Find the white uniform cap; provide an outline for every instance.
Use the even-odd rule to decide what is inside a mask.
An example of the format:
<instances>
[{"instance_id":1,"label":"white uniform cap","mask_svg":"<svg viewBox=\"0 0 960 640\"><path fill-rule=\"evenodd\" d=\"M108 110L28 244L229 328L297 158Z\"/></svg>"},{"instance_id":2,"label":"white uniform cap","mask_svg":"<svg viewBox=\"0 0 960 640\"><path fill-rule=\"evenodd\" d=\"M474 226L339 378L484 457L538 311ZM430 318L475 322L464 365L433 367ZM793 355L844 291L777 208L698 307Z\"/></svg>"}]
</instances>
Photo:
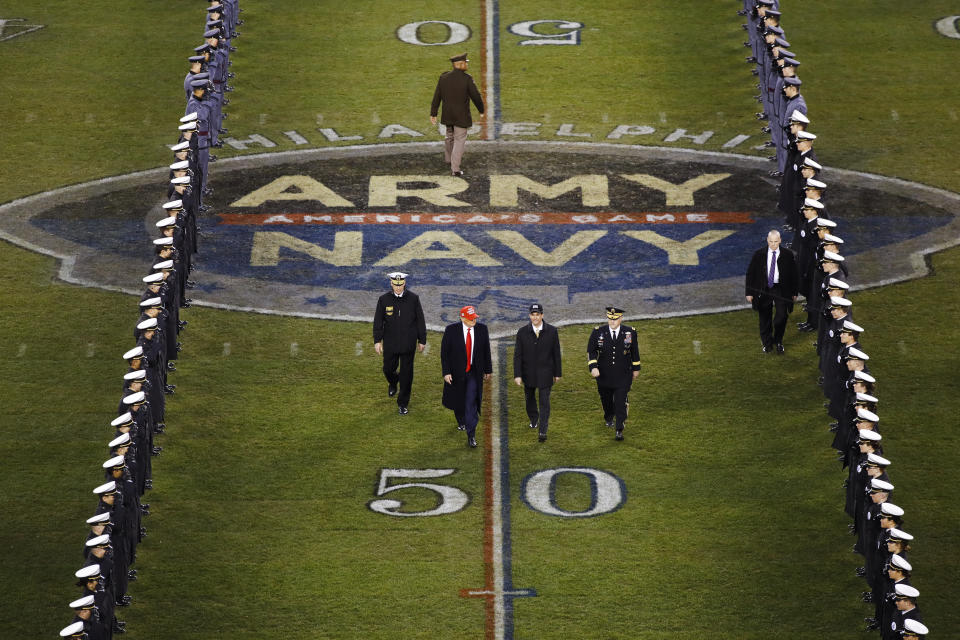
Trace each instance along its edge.
<instances>
[{"instance_id":1,"label":"white uniform cap","mask_svg":"<svg viewBox=\"0 0 960 640\"><path fill-rule=\"evenodd\" d=\"M836 244L842 244L844 243L843 239L837 236L833 235L829 233L826 233L823 238L824 242L828 242Z\"/></svg>"},{"instance_id":2,"label":"white uniform cap","mask_svg":"<svg viewBox=\"0 0 960 640\"><path fill-rule=\"evenodd\" d=\"M73 601L68 605L71 609L84 608L89 607L94 604L95 599L93 595L88 595Z\"/></svg>"},{"instance_id":3,"label":"white uniform cap","mask_svg":"<svg viewBox=\"0 0 960 640\"><path fill-rule=\"evenodd\" d=\"M99 563L93 563L95 564L88 565L75 572L75 577L80 578L87 578L96 575L100 574L100 567Z\"/></svg>"},{"instance_id":4,"label":"white uniform cap","mask_svg":"<svg viewBox=\"0 0 960 640\"><path fill-rule=\"evenodd\" d=\"M174 239L171 237L162 237L153 240L153 244L158 246L162 246L173 245Z\"/></svg>"},{"instance_id":5,"label":"white uniform cap","mask_svg":"<svg viewBox=\"0 0 960 640\"><path fill-rule=\"evenodd\" d=\"M143 355L143 350L142 346L137 346L124 353L122 357L125 361L126 360L136 357L139 357Z\"/></svg>"},{"instance_id":6,"label":"white uniform cap","mask_svg":"<svg viewBox=\"0 0 960 640\"><path fill-rule=\"evenodd\" d=\"M190 145L188 141L184 141L174 145L169 148L175 152L181 151L187 149Z\"/></svg>"},{"instance_id":7,"label":"white uniform cap","mask_svg":"<svg viewBox=\"0 0 960 640\"><path fill-rule=\"evenodd\" d=\"M820 210L824 209L824 204L820 201L809 198L805 198L804 200L803 207L809 207L814 208Z\"/></svg>"},{"instance_id":8,"label":"white uniform cap","mask_svg":"<svg viewBox=\"0 0 960 640\"><path fill-rule=\"evenodd\" d=\"M918 597L921 593L915 587L905 584L899 583L894 585L895 591L898 596L914 598Z\"/></svg>"},{"instance_id":9,"label":"white uniform cap","mask_svg":"<svg viewBox=\"0 0 960 640\"><path fill-rule=\"evenodd\" d=\"M109 543L110 541L110 536L106 534L103 534L90 539L84 544L88 547L93 547Z\"/></svg>"},{"instance_id":10,"label":"white uniform cap","mask_svg":"<svg viewBox=\"0 0 960 640\"><path fill-rule=\"evenodd\" d=\"M106 461L102 464L102 468L107 469L124 466L125 464L124 456L119 456L119 455L111 458Z\"/></svg>"},{"instance_id":11,"label":"white uniform cap","mask_svg":"<svg viewBox=\"0 0 960 640\"><path fill-rule=\"evenodd\" d=\"M790 116L790 120L807 124L811 123L810 122L809 118L801 112L795 109Z\"/></svg>"},{"instance_id":12,"label":"white uniform cap","mask_svg":"<svg viewBox=\"0 0 960 640\"><path fill-rule=\"evenodd\" d=\"M92 492L97 495L115 491L116 489L116 481L110 481L97 487Z\"/></svg>"},{"instance_id":13,"label":"white uniform cap","mask_svg":"<svg viewBox=\"0 0 960 640\"><path fill-rule=\"evenodd\" d=\"M132 421L132 416L130 412L126 412L119 416L112 421L111 422L111 426L116 427L127 423Z\"/></svg>"},{"instance_id":14,"label":"white uniform cap","mask_svg":"<svg viewBox=\"0 0 960 640\"><path fill-rule=\"evenodd\" d=\"M184 160L173 163L169 165L169 169L174 170L184 170L189 168L189 161Z\"/></svg>"},{"instance_id":15,"label":"white uniform cap","mask_svg":"<svg viewBox=\"0 0 960 640\"><path fill-rule=\"evenodd\" d=\"M860 440L877 442L881 440L882 438L881 434L871 430L859 429L859 438Z\"/></svg>"},{"instance_id":16,"label":"white uniform cap","mask_svg":"<svg viewBox=\"0 0 960 640\"><path fill-rule=\"evenodd\" d=\"M894 484L875 478L871 478L871 487L873 490L889 492L894 490Z\"/></svg>"},{"instance_id":17,"label":"white uniform cap","mask_svg":"<svg viewBox=\"0 0 960 640\"><path fill-rule=\"evenodd\" d=\"M182 185L191 183L191 178L188 176L181 176L170 179L170 183L174 185Z\"/></svg>"},{"instance_id":18,"label":"white uniform cap","mask_svg":"<svg viewBox=\"0 0 960 640\"><path fill-rule=\"evenodd\" d=\"M845 320L843 324L843 329L851 331L863 333L864 329L862 327L850 321Z\"/></svg>"},{"instance_id":19,"label":"white uniform cap","mask_svg":"<svg viewBox=\"0 0 960 640\"><path fill-rule=\"evenodd\" d=\"M83 632L84 626L84 621L78 621L71 624L64 628L60 632L60 637L67 637L78 634Z\"/></svg>"},{"instance_id":20,"label":"white uniform cap","mask_svg":"<svg viewBox=\"0 0 960 640\"><path fill-rule=\"evenodd\" d=\"M869 360L869 356L861 350L854 347L852 347L848 350L848 354L854 358L864 360Z\"/></svg>"},{"instance_id":21,"label":"white uniform cap","mask_svg":"<svg viewBox=\"0 0 960 640\"><path fill-rule=\"evenodd\" d=\"M150 307L159 305L163 302L161 297L153 297L142 301L139 304L140 307ZM155 270L158 267L154 266ZM142 347L137 347L140 348L142 351Z\"/></svg>"},{"instance_id":22,"label":"white uniform cap","mask_svg":"<svg viewBox=\"0 0 960 640\"><path fill-rule=\"evenodd\" d=\"M164 261L158 262L151 267L156 270L161 270L172 269L174 265L174 261L169 259Z\"/></svg>"},{"instance_id":23,"label":"white uniform cap","mask_svg":"<svg viewBox=\"0 0 960 640\"><path fill-rule=\"evenodd\" d=\"M869 453L867 457L869 463L885 467L890 465L891 461L883 457L873 453Z\"/></svg>"},{"instance_id":24,"label":"white uniform cap","mask_svg":"<svg viewBox=\"0 0 960 640\"><path fill-rule=\"evenodd\" d=\"M167 202L162 205L162 208L166 210L173 209L179 209L183 208L183 203L181 199L172 200Z\"/></svg>"},{"instance_id":25,"label":"white uniform cap","mask_svg":"<svg viewBox=\"0 0 960 640\"><path fill-rule=\"evenodd\" d=\"M892 554L890 560L891 565L904 570L908 571L912 571L912 565L904 558L898 554Z\"/></svg>"},{"instance_id":26,"label":"white uniform cap","mask_svg":"<svg viewBox=\"0 0 960 640\"><path fill-rule=\"evenodd\" d=\"M892 528L888 530L888 532L892 538L895 538L899 540L910 541L915 539L913 535L903 531L896 528Z\"/></svg>"},{"instance_id":27,"label":"white uniform cap","mask_svg":"<svg viewBox=\"0 0 960 640\"><path fill-rule=\"evenodd\" d=\"M847 307L852 306L852 302L845 298L835 296L831 296L830 301L832 306L838 306Z\"/></svg>"},{"instance_id":28,"label":"white uniform cap","mask_svg":"<svg viewBox=\"0 0 960 640\"><path fill-rule=\"evenodd\" d=\"M876 378L869 374L865 372L861 371L855 371L854 376L855 380L859 380L871 383L871 384L876 382Z\"/></svg>"},{"instance_id":29,"label":"white uniform cap","mask_svg":"<svg viewBox=\"0 0 960 640\"><path fill-rule=\"evenodd\" d=\"M128 443L131 439L129 433L123 433L108 443L108 447L111 448L124 445Z\"/></svg>"},{"instance_id":30,"label":"white uniform cap","mask_svg":"<svg viewBox=\"0 0 960 640\"><path fill-rule=\"evenodd\" d=\"M96 524L104 523L109 521L110 517L109 511L104 513L98 514L87 519L86 523L91 525Z\"/></svg>"},{"instance_id":31,"label":"white uniform cap","mask_svg":"<svg viewBox=\"0 0 960 640\"><path fill-rule=\"evenodd\" d=\"M885 515L895 516L899 517L904 515L904 510L898 506L892 503L886 502L881 505L881 513Z\"/></svg>"},{"instance_id":32,"label":"white uniform cap","mask_svg":"<svg viewBox=\"0 0 960 640\"><path fill-rule=\"evenodd\" d=\"M797 136L798 140L814 140L818 137L814 134L806 131L798 131Z\"/></svg>"},{"instance_id":33,"label":"white uniform cap","mask_svg":"<svg viewBox=\"0 0 960 640\"><path fill-rule=\"evenodd\" d=\"M149 284L161 281L163 280L163 273L152 273L142 278L142 281Z\"/></svg>"},{"instance_id":34,"label":"white uniform cap","mask_svg":"<svg viewBox=\"0 0 960 640\"><path fill-rule=\"evenodd\" d=\"M876 403L879 401L876 397L869 394L857 392L856 395L856 400L859 402L865 402Z\"/></svg>"},{"instance_id":35,"label":"white uniform cap","mask_svg":"<svg viewBox=\"0 0 960 640\"><path fill-rule=\"evenodd\" d=\"M396 271L398 272L392 272L387 274L388 277L392 279L406 279L408 276L408 274L402 272Z\"/></svg>"},{"instance_id":36,"label":"white uniform cap","mask_svg":"<svg viewBox=\"0 0 960 640\"><path fill-rule=\"evenodd\" d=\"M191 122L183 124L178 126L178 130L183 131L191 131L197 128L196 122Z\"/></svg>"},{"instance_id":37,"label":"white uniform cap","mask_svg":"<svg viewBox=\"0 0 960 640\"><path fill-rule=\"evenodd\" d=\"M142 370L131 371L124 375L124 379L125 381L146 379L146 371Z\"/></svg>"},{"instance_id":38,"label":"white uniform cap","mask_svg":"<svg viewBox=\"0 0 960 640\"><path fill-rule=\"evenodd\" d=\"M844 262L844 257L839 254L829 251L824 251L823 259L838 262Z\"/></svg>"},{"instance_id":39,"label":"white uniform cap","mask_svg":"<svg viewBox=\"0 0 960 640\"><path fill-rule=\"evenodd\" d=\"M829 228L833 229L837 227L837 223L831 220L824 218L819 218L819 217L815 219L816 221L816 226L820 227Z\"/></svg>"},{"instance_id":40,"label":"white uniform cap","mask_svg":"<svg viewBox=\"0 0 960 640\"><path fill-rule=\"evenodd\" d=\"M827 187L826 183L823 182L814 178L811 178L806 180L806 186L815 188L819 189L823 189Z\"/></svg>"},{"instance_id":41,"label":"white uniform cap","mask_svg":"<svg viewBox=\"0 0 960 640\"><path fill-rule=\"evenodd\" d=\"M193 113L187 114L179 119L180 123L184 123L196 121L198 118L198 112L191 112Z\"/></svg>"},{"instance_id":42,"label":"white uniform cap","mask_svg":"<svg viewBox=\"0 0 960 640\"><path fill-rule=\"evenodd\" d=\"M876 423L879 421L878 415L864 408L858 408L857 415L858 419Z\"/></svg>"},{"instance_id":43,"label":"white uniform cap","mask_svg":"<svg viewBox=\"0 0 960 640\"><path fill-rule=\"evenodd\" d=\"M129 405L140 403L145 400L145 393L141 391L125 396L122 400L124 404Z\"/></svg>"},{"instance_id":44,"label":"white uniform cap","mask_svg":"<svg viewBox=\"0 0 960 640\"><path fill-rule=\"evenodd\" d=\"M907 632L919 635L926 635L929 633L929 629L922 623L913 619L908 618L904 620L904 628Z\"/></svg>"},{"instance_id":45,"label":"white uniform cap","mask_svg":"<svg viewBox=\"0 0 960 640\"><path fill-rule=\"evenodd\" d=\"M831 277L828 282L829 288L837 288L845 290L849 290L849 285L841 280Z\"/></svg>"},{"instance_id":46,"label":"white uniform cap","mask_svg":"<svg viewBox=\"0 0 960 640\"><path fill-rule=\"evenodd\" d=\"M803 165L813 168L817 170L822 170L822 166L817 162L811 158L805 157Z\"/></svg>"},{"instance_id":47,"label":"white uniform cap","mask_svg":"<svg viewBox=\"0 0 960 640\"><path fill-rule=\"evenodd\" d=\"M159 228L173 226L175 226L177 220L175 216L171 216L160 219L156 222L155 226Z\"/></svg>"},{"instance_id":48,"label":"white uniform cap","mask_svg":"<svg viewBox=\"0 0 960 640\"><path fill-rule=\"evenodd\" d=\"M158 326L158 322L156 318L149 318L137 324L136 327L139 330L147 330L154 329Z\"/></svg>"}]
</instances>

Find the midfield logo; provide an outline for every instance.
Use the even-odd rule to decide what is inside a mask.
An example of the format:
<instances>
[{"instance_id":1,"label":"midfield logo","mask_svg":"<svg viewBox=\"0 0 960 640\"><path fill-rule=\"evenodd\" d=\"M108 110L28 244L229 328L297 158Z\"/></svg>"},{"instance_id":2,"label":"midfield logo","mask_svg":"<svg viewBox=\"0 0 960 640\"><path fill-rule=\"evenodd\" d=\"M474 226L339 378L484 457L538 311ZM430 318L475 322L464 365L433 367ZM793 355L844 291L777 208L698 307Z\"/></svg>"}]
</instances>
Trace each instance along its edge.
<instances>
[{"instance_id":1,"label":"midfield logo","mask_svg":"<svg viewBox=\"0 0 960 640\"><path fill-rule=\"evenodd\" d=\"M10 18L6 19L0 18L0 42L13 39L41 29L46 25L38 24L27 24L25 18Z\"/></svg>"},{"instance_id":2,"label":"midfield logo","mask_svg":"<svg viewBox=\"0 0 960 640\"><path fill-rule=\"evenodd\" d=\"M194 296L196 303L271 313L369 321L377 295L387 288L386 272L400 270L410 273L409 286L421 296L430 326L437 328L449 321L451 308L475 303L496 336L513 332L533 300L545 305L552 323L595 322L609 303L624 307L629 318L688 314L741 308L745 265L768 231L782 225L773 182L765 180L766 163L753 157L675 149L587 143L470 142L465 162L466 178L449 176L439 143L358 146L261 154L222 161L212 166L213 215L200 218L202 230ZM71 187L0 206L0 236L63 258L63 280L136 293L151 261L149 242L161 217L166 170L158 170ZM958 196L928 187L828 168L822 176L829 185L827 199L858 287L923 275L925 269L915 256L958 242Z\"/></svg>"}]
</instances>

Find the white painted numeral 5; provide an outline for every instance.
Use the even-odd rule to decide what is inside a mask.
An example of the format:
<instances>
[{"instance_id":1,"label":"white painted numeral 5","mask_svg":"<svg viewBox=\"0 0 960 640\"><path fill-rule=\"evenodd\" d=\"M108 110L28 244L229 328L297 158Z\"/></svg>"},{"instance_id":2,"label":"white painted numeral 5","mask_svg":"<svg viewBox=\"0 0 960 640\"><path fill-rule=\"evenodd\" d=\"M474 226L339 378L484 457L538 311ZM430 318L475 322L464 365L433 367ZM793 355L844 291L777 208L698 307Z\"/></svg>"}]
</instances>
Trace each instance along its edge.
<instances>
[{"instance_id":1,"label":"white painted numeral 5","mask_svg":"<svg viewBox=\"0 0 960 640\"><path fill-rule=\"evenodd\" d=\"M459 488L439 484L420 482L409 482L394 484L389 484L391 478L433 479L452 475L457 469L381 469L379 484L376 495L382 496L398 489L413 488L422 488L439 494L439 503L435 508L426 511L406 512L399 510L404 504L400 501L388 498L373 500L367 504L371 510L386 515L402 517L422 517L451 514L462 510L469 502L469 496Z\"/></svg>"},{"instance_id":2,"label":"white painted numeral 5","mask_svg":"<svg viewBox=\"0 0 960 640\"><path fill-rule=\"evenodd\" d=\"M560 20L534 20L516 23L509 26L508 31L514 35L533 39L520 41L518 45L579 45L581 29L585 26L579 22ZM535 31L535 26L549 23L559 30L568 30L568 33L550 34L543 34Z\"/></svg>"}]
</instances>

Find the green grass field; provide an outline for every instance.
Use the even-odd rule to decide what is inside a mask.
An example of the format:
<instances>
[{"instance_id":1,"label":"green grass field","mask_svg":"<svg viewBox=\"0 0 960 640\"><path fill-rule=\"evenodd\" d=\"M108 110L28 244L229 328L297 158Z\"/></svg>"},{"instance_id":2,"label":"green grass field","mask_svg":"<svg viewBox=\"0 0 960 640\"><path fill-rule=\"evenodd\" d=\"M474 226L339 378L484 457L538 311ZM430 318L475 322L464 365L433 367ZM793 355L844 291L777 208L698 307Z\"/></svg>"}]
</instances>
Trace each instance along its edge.
<instances>
[{"instance_id":1,"label":"green grass field","mask_svg":"<svg viewBox=\"0 0 960 640\"><path fill-rule=\"evenodd\" d=\"M256 315L194 306L182 314L189 322L154 478L147 538L139 549L133 606L120 612L134 638L479 638L485 635L484 599L460 598L460 590L484 587L484 451L467 449L440 402L439 334L429 334L430 352L417 360L411 415L401 419L387 396L367 324ZM632 394L628 441L617 447L601 422L595 391L581 360L590 326L561 328L566 374L555 391L550 440L541 446L526 425L521 391L506 384L513 584L538 596L513 600L515 638L855 638L871 609L862 604L840 486L809 339L791 331L785 358L769 359L757 350L753 313L739 312L638 322L644 371ZM1 638L51 637L69 621L74 578L113 419L136 306L133 297L62 283L55 259L0 241L0 504L7 550L0 563L9 588L0 602ZM174 120L182 111L183 59L199 39L202 11L194 1L113 5L11 1L1 11L47 25L37 32L0 43L6 152L0 158L0 203L64 185L164 165ZM658 144L675 128L716 132L706 144L672 143L712 151L740 132L756 135L739 153L761 155L749 74L735 2L661 4L564 1L501 3L501 26L542 17L578 20L586 26L581 47L519 47L505 29L501 37L501 97L504 122L543 122L539 138L557 141L556 126L567 122L601 142L616 124L653 125L658 133L622 143ZM438 140L427 121L430 92L447 55L467 48L479 62L481 3L271 2L246 1L228 126L236 139L261 132L285 152L296 147L282 132L296 129L316 147L330 144L316 129L329 126L373 144L385 123L402 123ZM947 1L892 4L784 2L785 27L797 54L823 163L960 191L960 169L956 167L959 41L941 37L930 25L957 8ZM876 377L895 502L906 509L905 529L917 536L910 559L930 637L952 637L960 627L955 595L960 533L956 374L960 344L960 248L930 256L930 276L853 295ZM537 469L585 466L614 473L628 489L624 507L599 518L565 519L546 516L523 504L520 483ZM457 469L441 482L465 490L471 503L459 513L433 518L392 518L369 511L382 468ZM432 18L469 24L471 40L451 47L414 47L394 37L399 25ZM556 487L559 506L578 511L590 503L582 481L564 476ZM411 511L434 506L422 491L396 492ZM221 157L265 151L253 145L247 152L222 148Z\"/></svg>"}]
</instances>

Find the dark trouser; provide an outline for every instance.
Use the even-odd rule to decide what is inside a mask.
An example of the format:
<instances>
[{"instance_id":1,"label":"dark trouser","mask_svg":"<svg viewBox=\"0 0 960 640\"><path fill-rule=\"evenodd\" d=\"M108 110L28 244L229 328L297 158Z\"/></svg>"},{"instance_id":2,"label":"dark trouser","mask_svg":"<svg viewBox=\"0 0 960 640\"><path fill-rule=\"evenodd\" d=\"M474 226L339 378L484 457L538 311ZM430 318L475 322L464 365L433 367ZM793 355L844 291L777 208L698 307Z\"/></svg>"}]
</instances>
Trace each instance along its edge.
<instances>
[{"instance_id":1,"label":"dark trouser","mask_svg":"<svg viewBox=\"0 0 960 640\"><path fill-rule=\"evenodd\" d=\"M627 417L627 396L630 388L626 386L611 387L601 386L598 381L598 391L601 401L605 420L608 421L615 417L617 431L622 430Z\"/></svg>"},{"instance_id":2,"label":"dark trouser","mask_svg":"<svg viewBox=\"0 0 960 640\"><path fill-rule=\"evenodd\" d=\"M782 343L789 314L790 307L792 300L783 296L780 284L776 284L771 288L767 289L757 297L757 308L759 319L759 331L763 345L769 347L773 345ZM773 313L771 322L771 312Z\"/></svg>"},{"instance_id":3,"label":"dark trouser","mask_svg":"<svg viewBox=\"0 0 960 640\"><path fill-rule=\"evenodd\" d=\"M414 358L416 351L412 351L404 353L390 353L383 351L383 372L389 384L398 386L397 405L403 407L407 407L410 399L414 370ZM397 372L399 364L399 375Z\"/></svg>"},{"instance_id":4,"label":"dark trouser","mask_svg":"<svg viewBox=\"0 0 960 640\"><path fill-rule=\"evenodd\" d=\"M546 435L547 433L550 411L550 395L552 387L539 388L539 407L537 400L537 387L524 386L526 402L526 411L530 421L530 424L539 425L539 435Z\"/></svg>"},{"instance_id":5,"label":"dark trouser","mask_svg":"<svg viewBox=\"0 0 960 640\"><path fill-rule=\"evenodd\" d=\"M465 410L464 415L456 415L458 423L465 425L468 439L474 437L479 418L479 398L480 386L483 382L472 375L466 376L465 403Z\"/></svg>"}]
</instances>

